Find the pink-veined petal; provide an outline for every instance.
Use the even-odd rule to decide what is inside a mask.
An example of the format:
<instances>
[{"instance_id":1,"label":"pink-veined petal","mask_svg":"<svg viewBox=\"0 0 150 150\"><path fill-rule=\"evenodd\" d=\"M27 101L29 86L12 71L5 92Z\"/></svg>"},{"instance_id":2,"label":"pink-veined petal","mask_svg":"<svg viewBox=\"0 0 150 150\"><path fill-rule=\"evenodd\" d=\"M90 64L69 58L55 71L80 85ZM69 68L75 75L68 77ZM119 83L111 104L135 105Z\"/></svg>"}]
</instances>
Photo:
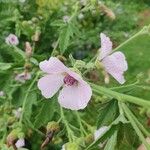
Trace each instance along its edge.
<instances>
[{"instance_id":1,"label":"pink-veined petal","mask_svg":"<svg viewBox=\"0 0 150 150\"><path fill-rule=\"evenodd\" d=\"M127 62L123 53L121 52L116 52L114 53L109 56L108 56L102 60L103 65L106 71L107 72L111 75L121 84L123 84L125 81L123 73L124 75L124 70L125 72L128 68Z\"/></svg>"},{"instance_id":2,"label":"pink-veined petal","mask_svg":"<svg viewBox=\"0 0 150 150\"><path fill-rule=\"evenodd\" d=\"M59 60L59 59L55 57L51 57L49 60L45 60L41 62L40 63L39 65L41 70L46 73L51 73L49 74L53 73L51 74L55 73L59 73L64 72L69 69Z\"/></svg>"},{"instance_id":3,"label":"pink-veined petal","mask_svg":"<svg viewBox=\"0 0 150 150\"><path fill-rule=\"evenodd\" d=\"M116 61L117 59L118 67L121 69L119 70L127 71L128 67L128 66L125 56L122 52L118 51L116 52L115 52L111 55L109 55L115 57Z\"/></svg>"},{"instance_id":4,"label":"pink-veined petal","mask_svg":"<svg viewBox=\"0 0 150 150\"><path fill-rule=\"evenodd\" d=\"M92 90L90 86L84 81L82 79L82 82L78 82L78 85L71 86L67 86L65 85L62 89L59 94L58 100L61 106L65 108L72 109L70 110L75 110L84 109L87 105L91 98L92 94Z\"/></svg>"},{"instance_id":5,"label":"pink-veined petal","mask_svg":"<svg viewBox=\"0 0 150 150\"><path fill-rule=\"evenodd\" d=\"M108 37L103 33L100 34L101 42L101 46L100 50L99 59L101 60L107 56L112 52L112 43L109 37Z\"/></svg>"},{"instance_id":6,"label":"pink-veined petal","mask_svg":"<svg viewBox=\"0 0 150 150\"><path fill-rule=\"evenodd\" d=\"M42 94L45 98L50 98L56 94L57 92L63 84L64 82L63 83L64 76L60 74L54 74L56 75L51 74L50 75L46 75L40 79L39 78L38 84L38 88L41 90Z\"/></svg>"}]
</instances>

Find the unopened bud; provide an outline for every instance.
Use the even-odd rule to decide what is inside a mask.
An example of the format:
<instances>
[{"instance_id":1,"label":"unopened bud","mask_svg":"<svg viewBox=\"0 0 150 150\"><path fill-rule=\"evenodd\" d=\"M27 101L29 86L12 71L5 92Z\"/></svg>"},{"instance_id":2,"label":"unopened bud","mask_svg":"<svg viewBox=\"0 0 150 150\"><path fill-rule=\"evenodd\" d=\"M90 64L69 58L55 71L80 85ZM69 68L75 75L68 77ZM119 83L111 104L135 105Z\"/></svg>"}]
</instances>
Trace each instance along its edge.
<instances>
[{"instance_id":1,"label":"unopened bud","mask_svg":"<svg viewBox=\"0 0 150 150\"><path fill-rule=\"evenodd\" d=\"M81 148L77 143L73 142L69 142L65 144L64 144L62 148L62 150L81 150Z\"/></svg>"},{"instance_id":2,"label":"unopened bud","mask_svg":"<svg viewBox=\"0 0 150 150\"><path fill-rule=\"evenodd\" d=\"M29 42L26 42L25 45L25 52L27 57L31 57L32 53L32 48Z\"/></svg>"},{"instance_id":3,"label":"unopened bud","mask_svg":"<svg viewBox=\"0 0 150 150\"><path fill-rule=\"evenodd\" d=\"M8 120L8 125L9 125L13 124L16 120L16 118L14 117L9 117Z\"/></svg>"},{"instance_id":4,"label":"unopened bud","mask_svg":"<svg viewBox=\"0 0 150 150\"><path fill-rule=\"evenodd\" d=\"M90 134L86 136L85 139L85 143L88 144L92 143L94 140L94 136L91 134Z\"/></svg>"},{"instance_id":5,"label":"unopened bud","mask_svg":"<svg viewBox=\"0 0 150 150\"><path fill-rule=\"evenodd\" d=\"M105 84L109 84L110 78L109 79L109 75L105 70L103 74L104 74L104 80Z\"/></svg>"},{"instance_id":6,"label":"unopened bud","mask_svg":"<svg viewBox=\"0 0 150 150\"><path fill-rule=\"evenodd\" d=\"M15 144L15 142L17 139L17 134L18 136L19 129L15 129L11 131L7 137L7 144L9 147Z\"/></svg>"},{"instance_id":7,"label":"unopened bud","mask_svg":"<svg viewBox=\"0 0 150 150\"><path fill-rule=\"evenodd\" d=\"M46 129L47 127L47 133L54 131L52 132L58 132L60 129L60 127L58 123L54 121L48 123Z\"/></svg>"},{"instance_id":8,"label":"unopened bud","mask_svg":"<svg viewBox=\"0 0 150 150\"><path fill-rule=\"evenodd\" d=\"M34 17L32 18L32 22L36 23L40 20L38 18Z\"/></svg>"},{"instance_id":9,"label":"unopened bud","mask_svg":"<svg viewBox=\"0 0 150 150\"><path fill-rule=\"evenodd\" d=\"M38 29L32 37L32 40L36 42L39 41L40 35L41 35L41 31L39 30Z\"/></svg>"},{"instance_id":10,"label":"unopened bud","mask_svg":"<svg viewBox=\"0 0 150 150\"><path fill-rule=\"evenodd\" d=\"M80 60L77 60L74 65L75 68L85 68L85 64L86 65L84 61Z\"/></svg>"},{"instance_id":11,"label":"unopened bud","mask_svg":"<svg viewBox=\"0 0 150 150\"><path fill-rule=\"evenodd\" d=\"M53 143L58 145L59 144L63 142L62 138L58 137L55 138L55 136L52 141Z\"/></svg>"},{"instance_id":12,"label":"unopened bud","mask_svg":"<svg viewBox=\"0 0 150 150\"><path fill-rule=\"evenodd\" d=\"M116 17L113 11L110 9L105 5L101 3L100 4L100 10L106 14L106 16L110 18L111 20L115 20L116 18Z\"/></svg>"}]
</instances>

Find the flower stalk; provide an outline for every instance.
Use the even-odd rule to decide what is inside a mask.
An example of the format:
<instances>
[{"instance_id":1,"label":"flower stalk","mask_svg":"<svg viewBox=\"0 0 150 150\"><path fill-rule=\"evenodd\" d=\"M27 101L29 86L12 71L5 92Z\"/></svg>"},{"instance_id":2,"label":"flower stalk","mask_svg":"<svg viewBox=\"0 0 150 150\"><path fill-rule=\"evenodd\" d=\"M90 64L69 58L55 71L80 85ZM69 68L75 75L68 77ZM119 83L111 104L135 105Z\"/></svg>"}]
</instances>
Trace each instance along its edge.
<instances>
[{"instance_id":1,"label":"flower stalk","mask_svg":"<svg viewBox=\"0 0 150 150\"><path fill-rule=\"evenodd\" d=\"M150 107L150 102L147 100L146 100L136 97L124 94L116 92L107 88L100 86L98 86L92 83L90 83L91 87L92 87L94 92L98 94L103 94L111 97L123 102L128 102L141 106L146 107Z\"/></svg>"}]
</instances>

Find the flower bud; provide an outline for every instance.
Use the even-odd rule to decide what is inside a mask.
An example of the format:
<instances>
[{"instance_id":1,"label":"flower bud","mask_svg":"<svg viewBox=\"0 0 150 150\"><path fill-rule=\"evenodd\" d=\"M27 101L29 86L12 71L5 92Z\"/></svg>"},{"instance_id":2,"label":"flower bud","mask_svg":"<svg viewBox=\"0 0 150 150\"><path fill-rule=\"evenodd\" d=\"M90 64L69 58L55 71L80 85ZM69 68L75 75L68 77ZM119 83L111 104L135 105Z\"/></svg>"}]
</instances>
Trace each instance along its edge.
<instances>
[{"instance_id":1,"label":"flower bud","mask_svg":"<svg viewBox=\"0 0 150 150\"><path fill-rule=\"evenodd\" d=\"M9 125L13 124L16 120L16 118L14 117L9 117L8 120L8 125Z\"/></svg>"},{"instance_id":2,"label":"flower bud","mask_svg":"<svg viewBox=\"0 0 150 150\"><path fill-rule=\"evenodd\" d=\"M25 52L27 57L31 57L32 53L32 48L29 42L25 42Z\"/></svg>"},{"instance_id":3,"label":"flower bud","mask_svg":"<svg viewBox=\"0 0 150 150\"><path fill-rule=\"evenodd\" d=\"M47 127L47 133L52 132L58 132L60 129L60 127L58 123L54 121L48 123L46 129Z\"/></svg>"},{"instance_id":4,"label":"flower bud","mask_svg":"<svg viewBox=\"0 0 150 150\"><path fill-rule=\"evenodd\" d=\"M34 23L30 20L26 22L30 25L31 25Z\"/></svg>"},{"instance_id":5,"label":"flower bud","mask_svg":"<svg viewBox=\"0 0 150 150\"><path fill-rule=\"evenodd\" d=\"M116 17L113 11L110 9L105 5L101 3L100 4L100 10L106 14L106 16L110 18L111 20L115 20L116 18Z\"/></svg>"},{"instance_id":6,"label":"flower bud","mask_svg":"<svg viewBox=\"0 0 150 150\"><path fill-rule=\"evenodd\" d=\"M80 60L77 60L74 65L75 68L85 68L85 64L86 65L84 61Z\"/></svg>"},{"instance_id":7,"label":"flower bud","mask_svg":"<svg viewBox=\"0 0 150 150\"><path fill-rule=\"evenodd\" d=\"M81 148L77 143L73 142L69 142L67 143L62 146L62 150L81 150Z\"/></svg>"},{"instance_id":8,"label":"flower bud","mask_svg":"<svg viewBox=\"0 0 150 150\"><path fill-rule=\"evenodd\" d=\"M32 18L32 22L36 23L40 20L38 18L34 17Z\"/></svg>"},{"instance_id":9,"label":"flower bud","mask_svg":"<svg viewBox=\"0 0 150 150\"><path fill-rule=\"evenodd\" d=\"M41 34L41 29L39 28L37 28L34 35L32 36L32 40L36 42L40 40L39 39Z\"/></svg>"},{"instance_id":10,"label":"flower bud","mask_svg":"<svg viewBox=\"0 0 150 150\"><path fill-rule=\"evenodd\" d=\"M23 28L24 27L28 26L28 22L27 21L23 21L22 24Z\"/></svg>"},{"instance_id":11,"label":"flower bud","mask_svg":"<svg viewBox=\"0 0 150 150\"><path fill-rule=\"evenodd\" d=\"M62 143L63 142L62 138L58 137L54 137L52 141L54 144L58 144L57 145Z\"/></svg>"},{"instance_id":12,"label":"flower bud","mask_svg":"<svg viewBox=\"0 0 150 150\"><path fill-rule=\"evenodd\" d=\"M85 140L85 144L89 144L93 142L94 140L94 136L91 134L90 134L86 136L84 140Z\"/></svg>"},{"instance_id":13,"label":"flower bud","mask_svg":"<svg viewBox=\"0 0 150 150\"><path fill-rule=\"evenodd\" d=\"M19 131L19 129L15 129L11 131L7 137L7 144L9 147L13 145L14 145L15 141L17 140L17 136Z\"/></svg>"}]
</instances>

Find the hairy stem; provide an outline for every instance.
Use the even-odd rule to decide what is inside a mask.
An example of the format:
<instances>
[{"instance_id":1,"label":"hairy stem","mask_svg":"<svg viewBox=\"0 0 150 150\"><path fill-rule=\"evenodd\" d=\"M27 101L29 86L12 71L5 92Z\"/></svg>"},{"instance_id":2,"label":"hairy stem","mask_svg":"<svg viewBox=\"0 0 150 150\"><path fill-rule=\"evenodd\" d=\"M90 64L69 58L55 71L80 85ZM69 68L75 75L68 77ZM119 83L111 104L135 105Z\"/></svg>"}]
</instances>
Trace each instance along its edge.
<instances>
[{"instance_id":1,"label":"hairy stem","mask_svg":"<svg viewBox=\"0 0 150 150\"><path fill-rule=\"evenodd\" d=\"M127 106L123 103L122 104L122 108L123 108L125 113L131 124L136 132L140 139L148 150L150 149L150 146L145 139L145 138L142 133L140 129L138 127L135 121L132 117L131 113Z\"/></svg>"}]
</instances>

